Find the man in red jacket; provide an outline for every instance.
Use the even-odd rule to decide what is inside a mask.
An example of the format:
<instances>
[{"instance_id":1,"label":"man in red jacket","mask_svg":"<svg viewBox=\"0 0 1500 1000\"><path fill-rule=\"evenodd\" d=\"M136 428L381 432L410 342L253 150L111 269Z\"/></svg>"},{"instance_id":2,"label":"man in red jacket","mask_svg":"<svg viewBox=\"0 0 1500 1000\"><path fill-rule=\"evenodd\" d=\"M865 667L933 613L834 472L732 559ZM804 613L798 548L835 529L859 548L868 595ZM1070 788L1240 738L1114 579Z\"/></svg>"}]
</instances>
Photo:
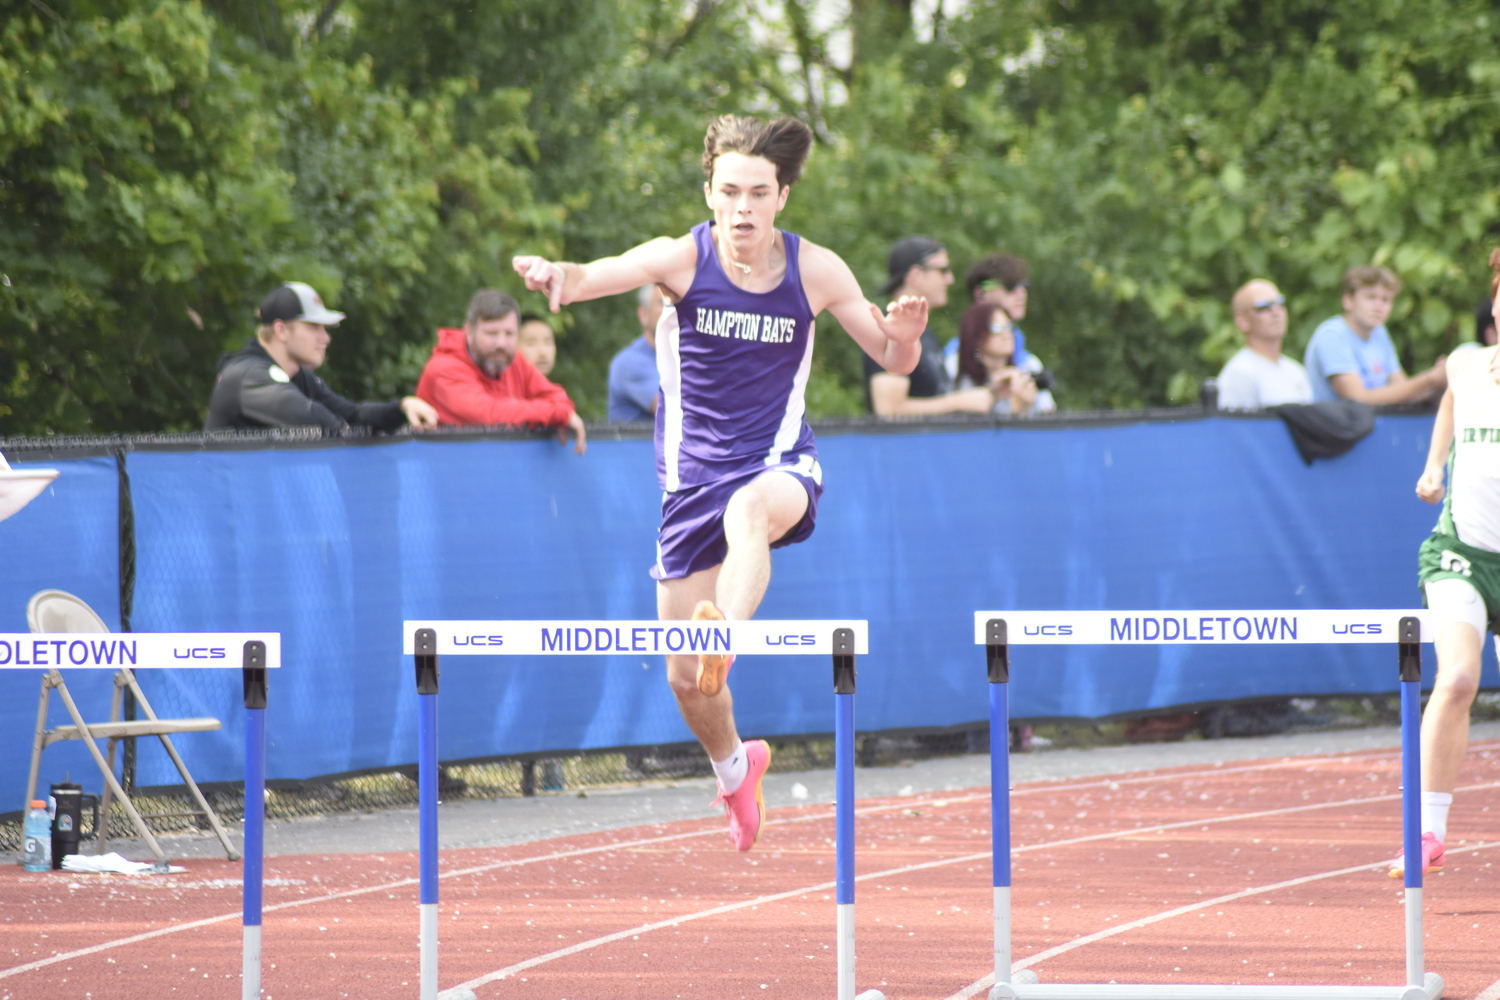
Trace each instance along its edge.
<instances>
[{"instance_id":1,"label":"man in red jacket","mask_svg":"<svg viewBox=\"0 0 1500 1000\"><path fill-rule=\"evenodd\" d=\"M518 352L519 306L511 296L501 291L481 290L472 297L463 329L439 328L437 344L418 382L416 395L436 408L441 424L557 427L559 440L565 443L570 429L576 437L575 453L583 455L586 448L585 429L564 389L546 379Z\"/></svg>"}]
</instances>

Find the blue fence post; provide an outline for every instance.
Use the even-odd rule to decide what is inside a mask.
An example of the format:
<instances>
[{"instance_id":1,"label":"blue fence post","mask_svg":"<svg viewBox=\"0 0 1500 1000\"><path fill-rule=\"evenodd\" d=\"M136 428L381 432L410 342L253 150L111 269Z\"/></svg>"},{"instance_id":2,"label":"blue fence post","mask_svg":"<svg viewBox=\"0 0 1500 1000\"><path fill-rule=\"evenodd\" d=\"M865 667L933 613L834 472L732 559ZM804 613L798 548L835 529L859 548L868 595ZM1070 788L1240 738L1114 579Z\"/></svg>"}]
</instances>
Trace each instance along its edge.
<instances>
[{"instance_id":1,"label":"blue fence post","mask_svg":"<svg viewBox=\"0 0 1500 1000\"><path fill-rule=\"evenodd\" d=\"M266 748L265 710L267 702L267 653L265 642L254 640L244 643L242 665L243 693L246 716L245 796L244 801L242 984L242 1000L259 1000L261 994L264 829Z\"/></svg>"},{"instance_id":2,"label":"blue fence post","mask_svg":"<svg viewBox=\"0 0 1500 1000\"><path fill-rule=\"evenodd\" d=\"M436 632L425 627L415 632L415 659L416 681L419 698L418 732L419 828L419 995L422 1000L436 1000L438 977L438 815L438 736L437 701L439 678Z\"/></svg>"}]
</instances>

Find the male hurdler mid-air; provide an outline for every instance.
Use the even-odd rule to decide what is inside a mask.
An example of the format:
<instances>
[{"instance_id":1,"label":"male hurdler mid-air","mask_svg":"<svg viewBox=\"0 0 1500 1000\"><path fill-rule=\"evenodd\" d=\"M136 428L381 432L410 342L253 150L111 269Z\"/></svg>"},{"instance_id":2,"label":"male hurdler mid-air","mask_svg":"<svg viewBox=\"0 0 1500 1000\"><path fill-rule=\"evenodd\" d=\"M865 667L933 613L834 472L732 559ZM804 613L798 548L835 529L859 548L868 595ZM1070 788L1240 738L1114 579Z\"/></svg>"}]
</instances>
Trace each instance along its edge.
<instances>
[{"instance_id":1,"label":"male hurdler mid-air","mask_svg":"<svg viewBox=\"0 0 1500 1000\"><path fill-rule=\"evenodd\" d=\"M904 296L884 312L866 300L851 270L836 254L773 226L809 154L813 135L795 118L765 123L749 117L723 116L707 129L703 159L706 201L714 216L681 238L655 238L620 255L580 265L521 255L512 262L530 289L546 292L552 308L658 285L668 302L656 334L661 383L655 434L658 474L664 493L655 567L660 620L752 618L770 582L770 549L801 542L812 534L823 483L813 435L805 419L804 393L812 362L814 318L826 309L884 370L905 375L916 366L928 312L925 299ZM764 741L740 742L726 682L733 655L667 656L668 678L684 718L711 758L735 847L748 851L758 838L765 815L760 781L770 762L770 746Z\"/></svg>"}]
</instances>

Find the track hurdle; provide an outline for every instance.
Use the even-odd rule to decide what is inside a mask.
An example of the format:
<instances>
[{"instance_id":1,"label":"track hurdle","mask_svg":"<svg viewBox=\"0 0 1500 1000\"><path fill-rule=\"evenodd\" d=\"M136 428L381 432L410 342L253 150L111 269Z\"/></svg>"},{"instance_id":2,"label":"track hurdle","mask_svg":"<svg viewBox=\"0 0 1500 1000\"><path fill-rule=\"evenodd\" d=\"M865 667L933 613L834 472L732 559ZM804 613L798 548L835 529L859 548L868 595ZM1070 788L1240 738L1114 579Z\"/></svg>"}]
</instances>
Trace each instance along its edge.
<instances>
[{"instance_id":1,"label":"track hurdle","mask_svg":"<svg viewBox=\"0 0 1500 1000\"><path fill-rule=\"evenodd\" d=\"M420 882L420 1000L460 1000L474 995L466 990L438 991L437 701L440 655L560 656L569 655L732 653L736 655L793 654L832 656L835 699L837 1000L886 1000L878 989L855 996L854 900L855 894L854 793L856 656L868 653L867 622L861 620L727 621L590 620L586 621L406 621L403 627L404 653L414 656L419 700L418 735Z\"/></svg>"},{"instance_id":2,"label":"track hurdle","mask_svg":"<svg viewBox=\"0 0 1500 1000\"><path fill-rule=\"evenodd\" d=\"M1420 712L1421 642L1433 640L1426 610L1368 610L1087 612L1037 611L976 611L975 642L985 646L990 687L995 970L989 1000L1119 1000L1125 998L1284 1000L1291 998L1346 998L1350 1000L1437 1000L1445 989L1441 975L1424 971L1422 921L1422 865L1406 865L1405 881L1406 984L1390 986L1042 984L1030 970L1011 974L1011 911L1010 791L1008 765L1008 691L1011 645L1130 645L1195 642L1228 645L1312 643L1396 643L1401 697L1403 849L1407 858L1420 858Z\"/></svg>"},{"instance_id":3,"label":"track hurdle","mask_svg":"<svg viewBox=\"0 0 1500 1000\"><path fill-rule=\"evenodd\" d=\"M0 633L0 669L43 669L55 675L59 668L109 670L238 668L242 671L246 724L245 826L242 931L242 1000L259 1000L261 995L262 913L265 757L266 737L264 713L267 697L267 669L280 667L280 633L45 633ZM169 871L167 857L115 777L65 685L56 688L78 732L117 800L121 802L156 858L155 871Z\"/></svg>"}]
</instances>

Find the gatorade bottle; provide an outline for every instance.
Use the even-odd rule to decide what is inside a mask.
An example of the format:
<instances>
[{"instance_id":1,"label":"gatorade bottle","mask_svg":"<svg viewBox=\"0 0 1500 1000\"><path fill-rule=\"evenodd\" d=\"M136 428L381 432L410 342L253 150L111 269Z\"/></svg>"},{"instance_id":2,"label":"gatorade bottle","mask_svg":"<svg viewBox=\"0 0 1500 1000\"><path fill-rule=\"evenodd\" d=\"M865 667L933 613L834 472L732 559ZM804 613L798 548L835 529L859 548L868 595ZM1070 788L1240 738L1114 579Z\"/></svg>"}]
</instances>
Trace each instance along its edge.
<instances>
[{"instance_id":1,"label":"gatorade bottle","mask_svg":"<svg viewBox=\"0 0 1500 1000\"><path fill-rule=\"evenodd\" d=\"M46 802L42 800L32 800L26 813L24 823L24 869L28 872L45 872L51 870L51 821L47 811Z\"/></svg>"}]
</instances>

